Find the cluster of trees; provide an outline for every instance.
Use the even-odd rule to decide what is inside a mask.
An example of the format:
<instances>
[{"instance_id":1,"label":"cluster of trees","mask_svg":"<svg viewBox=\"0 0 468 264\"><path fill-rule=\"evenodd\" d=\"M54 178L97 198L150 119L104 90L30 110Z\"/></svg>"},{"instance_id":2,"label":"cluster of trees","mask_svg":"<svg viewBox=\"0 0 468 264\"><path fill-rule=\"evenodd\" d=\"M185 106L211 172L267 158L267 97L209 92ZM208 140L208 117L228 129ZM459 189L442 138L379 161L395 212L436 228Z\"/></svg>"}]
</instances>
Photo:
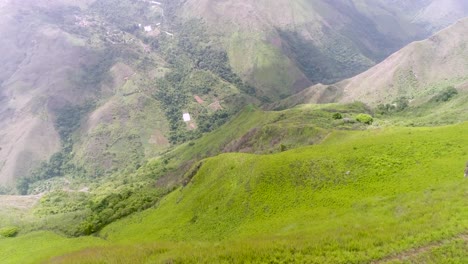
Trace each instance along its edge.
<instances>
[{"instance_id":1,"label":"cluster of trees","mask_svg":"<svg viewBox=\"0 0 468 264\"><path fill-rule=\"evenodd\" d=\"M127 216L133 213L147 209L154 205L163 196L168 192L160 189L150 188L145 189L136 191L137 190L128 189L111 194L96 202L90 202L88 209L92 210L88 217L77 226L77 228L72 235L76 236L83 235L89 235L98 231L108 224L123 217Z\"/></svg>"},{"instance_id":2,"label":"cluster of trees","mask_svg":"<svg viewBox=\"0 0 468 264\"><path fill-rule=\"evenodd\" d=\"M184 77L182 73L176 69L169 73L162 79L156 80L156 84L158 89L154 96L155 99L161 102L166 117L170 125L170 132L169 141L173 144L184 142L189 139L189 135L184 128L185 125L182 119L183 111L182 109L186 106L188 99L186 88L182 83Z\"/></svg>"},{"instance_id":3,"label":"cluster of trees","mask_svg":"<svg viewBox=\"0 0 468 264\"><path fill-rule=\"evenodd\" d=\"M432 98L431 99L432 102L445 102L449 101L458 94L458 93L457 89L452 86L448 86L450 87L447 87L437 94Z\"/></svg>"},{"instance_id":4,"label":"cluster of trees","mask_svg":"<svg viewBox=\"0 0 468 264\"><path fill-rule=\"evenodd\" d=\"M330 84L354 75L366 69L368 65L367 61L362 61L355 51L351 49L345 39L335 39L337 40L328 39L327 48L323 48L315 45L299 33L292 30L282 30L278 32L280 36L288 45L284 45L287 50L286 54L297 63L302 72L314 83L326 83ZM336 34L334 37L339 38Z\"/></svg>"},{"instance_id":5,"label":"cluster of trees","mask_svg":"<svg viewBox=\"0 0 468 264\"><path fill-rule=\"evenodd\" d=\"M220 110L213 113L215 114L210 115L206 112L205 112L200 115L199 114L198 123L198 129L202 132L209 132L217 128L226 122L230 116L230 113L226 110Z\"/></svg>"},{"instance_id":6,"label":"cluster of trees","mask_svg":"<svg viewBox=\"0 0 468 264\"><path fill-rule=\"evenodd\" d=\"M18 228L13 226L8 226L10 227L6 227L0 228L0 238L5 237L13 237L17 235L19 230Z\"/></svg>"},{"instance_id":7,"label":"cluster of trees","mask_svg":"<svg viewBox=\"0 0 468 264\"><path fill-rule=\"evenodd\" d=\"M384 115L397 112L401 112L409 107L409 99L405 97L400 97L394 101L390 104L379 104L377 107L377 113Z\"/></svg>"},{"instance_id":8,"label":"cluster of trees","mask_svg":"<svg viewBox=\"0 0 468 264\"><path fill-rule=\"evenodd\" d=\"M403 111L409 108L409 99L406 97L400 97L394 101L390 104L378 104L376 111L378 114L384 115ZM445 102L449 101L459 94L458 93L457 89L452 86L448 86L432 97L429 101L429 103L438 103Z\"/></svg>"}]
</instances>

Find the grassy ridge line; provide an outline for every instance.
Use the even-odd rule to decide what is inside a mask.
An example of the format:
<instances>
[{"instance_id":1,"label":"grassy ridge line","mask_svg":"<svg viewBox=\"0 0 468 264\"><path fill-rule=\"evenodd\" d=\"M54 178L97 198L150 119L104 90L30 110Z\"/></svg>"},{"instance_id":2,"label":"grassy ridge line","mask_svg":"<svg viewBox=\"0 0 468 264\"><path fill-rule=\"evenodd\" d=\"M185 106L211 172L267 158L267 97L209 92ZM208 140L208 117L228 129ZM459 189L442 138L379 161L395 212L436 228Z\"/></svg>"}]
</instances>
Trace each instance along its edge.
<instances>
[{"instance_id":1,"label":"grassy ridge line","mask_svg":"<svg viewBox=\"0 0 468 264\"><path fill-rule=\"evenodd\" d=\"M267 196L262 198L273 199L268 192L260 187L284 189L290 187L300 193L316 197L320 194L329 195L328 189L351 192L345 197L357 198L363 198L365 193L355 192L364 188L370 197L377 194L392 195L395 191L410 192L435 183L439 180L457 179L452 168L456 168L455 160L462 168L467 151L462 146L468 139L459 137L454 131L462 133L464 125L444 129L392 129L388 131L377 130L373 131L355 132L348 138L348 132L338 132L331 136L323 146L308 147L279 154L264 156L244 154L224 154L206 161L191 185L175 192L166 198L158 210L168 210L163 215L167 217L175 212L183 215L185 211L181 208L173 210L184 205L190 207L203 207L208 204L226 202L228 194L239 196L236 200L252 199L247 193ZM307 170L309 165L320 173L323 178L311 183L316 190L312 193L301 185L307 185L306 179L295 179L302 173L317 173L312 170ZM455 155L450 168L446 165L439 168L435 165L447 159L447 154ZM270 209L282 212L284 208L274 203L275 208ZM292 197L278 197L273 200L280 202ZM183 237L188 235L187 230L176 231ZM384 181L386 189L381 190L365 187L382 187ZM244 186L249 182L258 182L252 186ZM317 165L303 163L315 160ZM229 214L233 214L231 208L225 208ZM300 181L299 187L293 184L294 181ZM251 191L245 191L240 187L251 188ZM170 225L181 224L171 220ZM183 217L174 217L183 222ZM211 232L207 237L216 237ZM423 185L417 187L416 180ZM213 231L212 227L206 227L207 230ZM281 190L280 194L290 194ZM429 175L420 175L423 171ZM199 209L206 214L206 209ZM261 197L255 197L259 202ZM445 132L452 132L445 136ZM125 235L125 239L132 237ZM447 175L453 175L449 179ZM349 171L349 175L344 175Z\"/></svg>"},{"instance_id":2,"label":"grassy ridge line","mask_svg":"<svg viewBox=\"0 0 468 264\"><path fill-rule=\"evenodd\" d=\"M121 258L133 256L136 262L203 262L208 263L227 262L298 261L321 262L356 262L369 261L445 238L466 231L468 227L466 207L467 185L462 182L462 169L467 157L468 138L462 136L468 127L468 123L440 128L394 128L356 132L342 131L332 133L322 145L307 147L273 155L225 154L207 160L190 184L172 193L161 202L157 209L152 209L112 224L101 233L113 246L109 248L95 248L56 259L58 263L118 263ZM0 241L0 256L9 251L3 251L5 244L18 248L31 246L28 240L21 237ZM15 252L11 259L32 259L23 252ZM118 244L131 245L128 254ZM80 248L73 244L65 251L72 252ZM179 242L152 244L156 241L175 241ZM139 247L139 243L151 243ZM56 252L60 256L64 251Z\"/></svg>"},{"instance_id":3,"label":"grassy ridge line","mask_svg":"<svg viewBox=\"0 0 468 264\"><path fill-rule=\"evenodd\" d=\"M143 199L142 194L147 198L157 200L153 184L160 177L164 177L157 181L160 193L165 193L176 186L180 186L191 166L200 160L224 152L238 151L256 153L274 153L304 145L317 144L328 134L331 129L363 129L361 124L346 124L331 117L336 110L347 116L366 111L360 103L349 105L330 105L302 106L292 109L279 112L266 112L252 106L246 108L228 123L219 129L199 139L181 146L161 158L154 160L143 166L135 173L125 171L87 186L92 193L78 193L56 192L47 195L33 212L25 212L26 217L15 217L19 212L0 211L0 218L6 221L2 226L14 225L19 227L22 234L36 230L52 230L70 235L75 235L86 226L93 225L97 230L110 218L108 210L96 209L95 205L104 204L112 200L114 217L138 205L138 201ZM133 194L131 199L123 198L117 205L115 199L117 194L128 193L130 190ZM92 220L91 214L98 217L102 213L106 216L99 217L99 221ZM148 191L143 187L151 184ZM60 181L51 184L56 184L61 188ZM133 134L132 130L126 132Z\"/></svg>"},{"instance_id":4,"label":"grassy ridge line","mask_svg":"<svg viewBox=\"0 0 468 264\"><path fill-rule=\"evenodd\" d=\"M365 105L358 103L345 105L330 104L324 105L303 105L295 108L282 111L263 111L253 106L247 106L227 124L197 140L182 145L165 154L163 160L157 159L149 163L147 169L162 167L180 172L180 168L185 168L187 164L191 164L201 159L217 155L224 152L241 152L263 154L283 151L285 146L288 149L320 143L332 129L348 130L359 129L364 129L365 125L354 123L346 123L341 120L333 120L332 116L334 112L339 112L346 116L352 117L359 113L367 112ZM167 185L179 180L185 171L179 173L169 173L170 179L163 177L162 182Z\"/></svg>"},{"instance_id":5,"label":"grassy ridge line","mask_svg":"<svg viewBox=\"0 0 468 264\"><path fill-rule=\"evenodd\" d=\"M242 154L226 154L207 160L191 184L169 195L158 208L114 224L105 229L102 234L112 241L130 242L169 240L184 241L212 241L221 248L219 253L214 253L208 248L201 252L197 246L192 246L192 250L173 248L156 258L162 260L168 258L183 261L219 262L226 257L237 262L247 259L258 261L276 258L297 260L347 262L368 261L465 231L468 227L466 219L466 184L460 184L462 174L456 169L462 167L467 154L463 147L467 142L468 138L459 136L467 127L467 123L453 127L361 132L358 139L354 136L342 138L341 133L332 136L328 144L269 156L258 156ZM348 168L351 172L348 179L328 178L325 182L303 179L300 172L309 165L291 167L294 161L309 161L310 158L320 165L317 169L326 179L328 174L334 176ZM259 249L264 250L264 255L254 254ZM233 240L242 242L238 244L229 242ZM295 252L292 257L290 250Z\"/></svg>"}]
</instances>

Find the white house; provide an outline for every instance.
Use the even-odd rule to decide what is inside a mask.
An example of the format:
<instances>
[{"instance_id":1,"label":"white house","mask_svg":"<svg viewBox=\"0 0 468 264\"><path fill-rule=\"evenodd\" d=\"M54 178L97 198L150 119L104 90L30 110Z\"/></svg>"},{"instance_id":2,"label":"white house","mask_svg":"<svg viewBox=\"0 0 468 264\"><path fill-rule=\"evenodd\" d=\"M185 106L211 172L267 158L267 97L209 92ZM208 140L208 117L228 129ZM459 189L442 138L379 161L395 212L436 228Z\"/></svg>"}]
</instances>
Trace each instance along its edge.
<instances>
[{"instance_id":1,"label":"white house","mask_svg":"<svg viewBox=\"0 0 468 264\"><path fill-rule=\"evenodd\" d=\"M191 117L189 113L185 113L184 112L183 117L184 122L188 122L191 121Z\"/></svg>"}]
</instances>

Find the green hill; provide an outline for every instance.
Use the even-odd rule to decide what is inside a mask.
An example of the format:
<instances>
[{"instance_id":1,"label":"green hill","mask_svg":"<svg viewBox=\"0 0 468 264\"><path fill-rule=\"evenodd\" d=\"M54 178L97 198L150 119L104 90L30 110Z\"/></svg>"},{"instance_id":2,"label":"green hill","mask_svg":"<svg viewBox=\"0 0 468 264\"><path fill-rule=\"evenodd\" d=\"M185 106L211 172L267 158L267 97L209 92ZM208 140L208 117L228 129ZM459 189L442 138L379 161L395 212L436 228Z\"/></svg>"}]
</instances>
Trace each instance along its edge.
<instances>
[{"instance_id":1,"label":"green hill","mask_svg":"<svg viewBox=\"0 0 468 264\"><path fill-rule=\"evenodd\" d=\"M438 247L446 248L447 243L454 243L446 257L463 258L464 246L459 242L468 228L466 220L466 185L462 175L467 157L466 148L468 137L460 137L467 128L467 123L458 125L436 128L411 128L373 129L358 132L338 131L331 134L322 144L271 155L225 154L206 160L187 184L168 195L154 208L114 223L102 230L98 235L107 241L95 238L88 243L105 245L54 259L53 263L113 263L124 260L162 262L248 262L275 261L279 262L302 261L317 263L327 261L335 263L364 262L386 258L430 245L431 249L410 256L418 260L433 254L437 257ZM34 259L19 252L6 254L12 248L31 248L32 234L16 238L0 240L2 261L15 260L25 263L80 249L83 245L73 240L65 240L65 247L58 250L42 251L40 245L34 249L41 253Z\"/></svg>"},{"instance_id":2,"label":"green hill","mask_svg":"<svg viewBox=\"0 0 468 264\"><path fill-rule=\"evenodd\" d=\"M361 101L373 106L380 104L392 104L402 97L408 99L412 105L420 105L428 101L449 86L454 86L462 94L466 94L466 88L468 72L468 49L466 48L468 19L463 19L450 27L439 32L426 40L414 42L392 55L382 62L363 73L351 78L332 85L316 85L271 106L282 108L304 103L346 102Z\"/></svg>"},{"instance_id":3,"label":"green hill","mask_svg":"<svg viewBox=\"0 0 468 264\"><path fill-rule=\"evenodd\" d=\"M463 176L468 158L468 106L467 18L422 41L416 41L385 59L388 55L413 40L421 39L468 14L464 0L371 1L247 0L232 1L194 0L155 1L113 0L31 0L19 1L0 0L0 49L7 51L0 60L0 263L416 263L467 262L468 186Z\"/></svg>"},{"instance_id":4,"label":"green hill","mask_svg":"<svg viewBox=\"0 0 468 264\"><path fill-rule=\"evenodd\" d=\"M124 170L131 172L151 158L159 155L174 145L189 141L217 128L246 105L278 100L319 82L331 83L362 72L411 41L422 38L442 26L425 19L439 5L445 10L444 23L452 22L466 14L466 7L453 0L450 5L433 1L418 1L410 4L399 1L303 1L227 1L219 2L204 0L151 2L123 0L113 1L64 1L2 1L0 28L4 40L0 45L9 55L2 57L0 80L1 84L0 107L0 183L8 186L10 194L18 178L47 180L58 175L68 177L67 181L105 177ZM29 192L39 193L50 188L36 185L32 179ZM181 117L184 112L191 114L192 121L186 125ZM54 161L65 168L51 168ZM151 31L145 32L144 27L151 26Z\"/></svg>"}]
</instances>

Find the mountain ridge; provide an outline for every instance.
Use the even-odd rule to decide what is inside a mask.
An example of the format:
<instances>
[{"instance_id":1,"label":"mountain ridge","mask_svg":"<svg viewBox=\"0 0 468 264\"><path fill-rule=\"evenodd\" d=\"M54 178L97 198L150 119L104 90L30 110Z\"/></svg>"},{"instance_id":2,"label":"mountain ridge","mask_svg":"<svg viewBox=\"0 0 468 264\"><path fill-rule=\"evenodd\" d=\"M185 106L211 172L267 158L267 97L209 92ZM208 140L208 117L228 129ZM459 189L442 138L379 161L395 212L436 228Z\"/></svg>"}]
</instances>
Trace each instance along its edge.
<instances>
[{"instance_id":1,"label":"mountain ridge","mask_svg":"<svg viewBox=\"0 0 468 264\"><path fill-rule=\"evenodd\" d=\"M317 103L362 101L372 106L391 103L400 97L406 97L419 103L426 101L432 96L449 85L453 85L463 91L467 81L468 61L466 60L468 53L466 46L466 30L468 23L468 19L462 19L450 27L442 30L425 40L414 42L393 54L376 66L352 78L330 85L320 84L309 88L271 107L285 107L303 103Z\"/></svg>"},{"instance_id":2,"label":"mountain ridge","mask_svg":"<svg viewBox=\"0 0 468 264\"><path fill-rule=\"evenodd\" d=\"M432 6L444 6L448 11L457 8L456 15L449 16L452 22L468 13L468 9L458 1L452 1L453 5L445 5L440 1L419 1L413 4L414 14L407 16L397 16L408 8L402 1L317 1L313 2L300 0L267 2L263 1L215 2L208 0L191 0L184 3L181 16L201 18L214 30L226 35L226 44L232 65L237 72L258 87L269 98L273 94L280 94L280 98L302 90L309 84L324 83L330 84L342 79L351 77L376 64L411 41L427 37L443 26L425 21L418 23L414 16ZM262 27L263 34L255 33Z\"/></svg>"}]
</instances>

